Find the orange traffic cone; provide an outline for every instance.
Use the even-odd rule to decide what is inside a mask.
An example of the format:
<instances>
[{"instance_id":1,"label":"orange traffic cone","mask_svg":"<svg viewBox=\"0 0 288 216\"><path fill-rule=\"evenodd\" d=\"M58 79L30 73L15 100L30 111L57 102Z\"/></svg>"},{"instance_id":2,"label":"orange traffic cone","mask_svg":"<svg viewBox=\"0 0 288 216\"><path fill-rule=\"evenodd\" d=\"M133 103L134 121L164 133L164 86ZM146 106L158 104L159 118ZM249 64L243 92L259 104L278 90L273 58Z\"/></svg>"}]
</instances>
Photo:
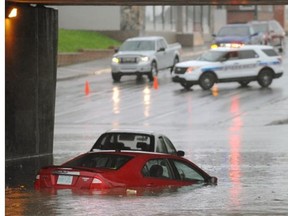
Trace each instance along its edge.
<instances>
[{"instance_id":1,"label":"orange traffic cone","mask_svg":"<svg viewBox=\"0 0 288 216\"><path fill-rule=\"evenodd\" d=\"M214 97L218 96L219 92L217 84L214 84L211 90L213 96L216 96Z\"/></svg>"},{"instance_id":2,"label":"orange traffic cone","mask_svg":"<svg viewBox=\"0 0 288 216\"><path fill-rule=\"evenodd\" d=\"M158 89L158 77L156 76L154 76L153 83L153 87L154 89Z\"/></svg>"},{"instance_id":3,"label":"orange traffic cone","mask_svg":"<svg viewBox=\"0 0 288 216\"><path fill-rule=\"evenodd\" d=\"M89 81L86 81L85 86L85 94L86 96L89 95L90 91L90 86L88 82Z\"/></svg>"}]
</instances>

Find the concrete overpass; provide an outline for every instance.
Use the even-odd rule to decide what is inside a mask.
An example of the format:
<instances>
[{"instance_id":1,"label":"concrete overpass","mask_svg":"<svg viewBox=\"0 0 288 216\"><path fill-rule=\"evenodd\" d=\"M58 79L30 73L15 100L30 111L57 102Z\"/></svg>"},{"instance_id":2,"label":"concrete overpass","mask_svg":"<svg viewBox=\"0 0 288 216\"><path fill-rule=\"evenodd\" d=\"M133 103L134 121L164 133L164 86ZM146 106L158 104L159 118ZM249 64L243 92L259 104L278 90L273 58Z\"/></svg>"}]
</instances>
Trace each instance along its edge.
<instances>
[{"instance_id":1,"label":"concrete overpass","mask_svg":"<svg viewBox=\"0 0 288 216\"><path fill-rule=\"evenodd\" d=\"M32 172L33 176L38 167L52 162L54 121L55 97L56 86L57 56L58 18L57 10L44 6L49 5L165 5L222 5L241 4L245 5L250 4L271 4L271 0L175 0L109 0L111 1L103 0L5 0L5 10L6 16L15 6L18 10L17 17L11 18L5 17L5 128L5 146L6 172L9 163L14 164L9 168L12 174L6 174L6 182L12 179L17 179L13 174L14 167L16 170L20 164L23 172ZM274 0L273 4L283 5L288 4L288 0ZM36 162L30 163L22 162L28 158L38 158Z\"/></svg>"},{"instance_id":2,"label":"concrete overpass","mask_svg":"<svg viewBox=\"0 0 288 216\"><path fill-rule=\"evenodd\" d=\"M288 3L288 0L276 0L272 1L266 0L155 0L118 0L6 0L6 3L10 2L13 3L25 3L32 4L55 5L229 5L233 4L238 5L265 5L271 5L272 2L274 6L275 5L284 5Z\"/></svg>"}]
</instances>

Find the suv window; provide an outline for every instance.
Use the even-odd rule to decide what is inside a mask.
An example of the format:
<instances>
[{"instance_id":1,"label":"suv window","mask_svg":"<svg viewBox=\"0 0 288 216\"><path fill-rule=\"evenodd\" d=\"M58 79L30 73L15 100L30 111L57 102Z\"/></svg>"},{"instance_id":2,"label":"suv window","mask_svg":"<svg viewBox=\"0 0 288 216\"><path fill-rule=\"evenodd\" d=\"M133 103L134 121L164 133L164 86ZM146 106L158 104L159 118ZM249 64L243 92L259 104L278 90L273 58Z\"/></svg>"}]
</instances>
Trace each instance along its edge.
<instances>
[{"instance_id":1,"label":"suv window","mask_svg":"<svg viewBox=\"0 0 288 216\"><path fill-rule=\"evenodd\" d=\"M173 144L172 143L167 137L163 136L164 140L165 141L168 153L171 154L176 153L176 150Z\"/></svg>"},{"instance_id":2,"label":"suv window","mask_svg":"<svg viewBox=\"0 0 288 216\"><path fill-rule=\"evenodd\" d=\"M169 152L167 150L167 149L166 145L163 139L163 137L159 137L158 142L157 140L157 145L156 152L165 153Z\"/></svg>"},{"instance_id":3,"label":"suv window","mask_svg":"<svg viewBox=\"0 0 288 216\"><path fill-rule=\"evenodd\" d=\"M266 55L271 57L276 56L278 56L277 52L273 49L262 49L262 50Z\"/></svg>"},{"instance_id":4,"label":"suv window","mask_svg":"<svg viewBox=\"0 0 288 216\"><path fill-rule=\"evenodd\" d=\"M257 53L253 50L242 50L238 52L240 60L241 59L246 59L257 58L259 57Z\"/></svg>"}]
</instances>

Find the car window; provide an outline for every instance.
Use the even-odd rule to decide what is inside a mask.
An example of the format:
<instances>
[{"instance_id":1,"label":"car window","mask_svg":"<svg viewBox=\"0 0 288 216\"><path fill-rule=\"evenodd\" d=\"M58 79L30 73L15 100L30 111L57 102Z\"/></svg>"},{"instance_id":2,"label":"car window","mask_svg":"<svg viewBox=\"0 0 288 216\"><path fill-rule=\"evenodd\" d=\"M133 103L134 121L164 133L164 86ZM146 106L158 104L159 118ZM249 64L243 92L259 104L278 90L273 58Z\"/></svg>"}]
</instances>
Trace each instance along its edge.
<instances>
[{"instance_id":1,"label":"car window","mask_svg":"<svg viewBox=\"0 0 288 216\"><path fill-rule=\"evenodd\" d=\"M119 51L142 51L155 50L155 45L153 41L145 40L141 41L125 41L121 46L119 49Z\"/></svg>"},{"instance_id":2,"label":"car window","mask_svg":"<svg viewBox=\"0 0 288 216\"><path fill-rule=\"evenodd\" d=\"M253 50L242 50L238 52L239 56L239 59L246 59L257 58L259 57L257 53Z\"/></svg>"},{"instance_id":3,"label":"car window","mask_svg":"<svg viewBox=\"0 0 288 216\"><path fill-rule=\"evenodd\" d=\"M262 51L268 56L272 56L270 57L274 56L278 56L277 52L273 49L262 49Z\"/></svg>"},{"instance_id":4,"label":"car window","mask_svg":"<svg viewBox=\"0 0 288 216\"><path fill-rule=\"evenodd\" d=\"M157 50L161 49L162 48L167 48L163 45L165 44L161 41L163 40L157 40Z\"/></svg>"},{"instance_id":5,"label":"car window","mask_svg":"<svg viewBox=\"0 0 288 216\"><path fill-rule=\"evenodd\" d=\"M117 150L115 149L126 150L147 151L154 151L154 139L152 135L137 133L105 133L98 139L93 147L93 149L109 150Z\"/></svg>"},{"instance_id":6,"label":"car window","mask_svg":"<svg viewBox=\"0 0 288 216\"><path fill-rule=\"evenodd\" d=\"M263 33L268 32L268 24L266 23L256 23L258 24L253 24L253 26L256 32L262 32Z\"/></svg>"},{"instance_id":7,"label":"car window","mask_svg":"<svg viewBox=\"0 0 288 216\"><path fill-rule=\"evenodd\" d=\"M172 174L169 164L168 160L164 159L151 159L153 160L149 160L144 166L142 170L142 173L144 177L165 178L173 179Z\"/></svg>"},{"instance_id":8,"label":"car window","mask_svg":"<svg viewBox=\"0 0 288 216\"><path fill-rule=\"evenodd\" d=\"M131 156L121 155L109 154L89 153L91 154L86 154L81 157L75 158L75 159L64 164L63 165L71 167L78 167L97 168L117 169L118 169L124 165L126 163L132 158Z\"/></svg>"},{"instance_id":9,"label":"car window","mask_svg":"<svg viewBox=\"0 0 288 216\"><path fill-rule=\"evenodd\" d=\"M224 58L223 57L228 53L224 51L208 50L210 51L206 52L199 57L198 60L200 61L204 61L215 62L220 61Z\"/></svg>"},{"instance_id":10,"label":"car window","mask_svg":"<svg viewBox=\"0 0 288 216\"><path fill-rule=\"evenodd\" d=\"M173 160L173 162L177 170L179 176L181 180L191 180L204 181L204 177L200 174L194 169L190 166L184 162L179 160Z\"/></svg>"},{"instance_id":11,"label":"car window","mask_svg":"<svg viewBox=\"0 0 288 216\"><path fill-rule=\"evenodd\" d=\"M159 137L157 141L156 153L157 152L164 153L168 153L168 151L165 143L163 139L163 137Z\"/></svg>"},{"instance_id":12,"label":"car window","mask_svg":"<svg viewBox=\"0 0 288 216\"><path fill-rule=\"evenodd\" d=\"M236 51L231 51L232 52L228 52L226 55L226 59L229 60L237 60L238 58L238 52Z\"/></svg>"},{"instance_id":13,"label":"car window","mask_svg":"<svg viewBox=\"0 0 288 216\"><path fill-rule=\"evenodd\" d=\"M176 153L176 150L172 142L165 136L163 136L164 141L165 141L168 153L171 154Z\"/></svg>"},{"instance_id":14,"label":"car window","mask_svg":"<svg viewBox=\"0 0 288 216\"><path fill-rule=\"evenodd\" d=\"M161 47L165 48L166 50L167 46L167 45L164 41L164 39L160 39Z\"/></svg>"},{"instance_id":15,"label":"car window","mask_svg":"<svg viewBox=\"0 0 288 216\"><path fill-rule=\"evenodd\" d=\"M249 28L248 26L232 26L230 27L224 27L220 29L217 35L218 36L245 36L250 35Z\"/></svg>"},{"instance_id":16,"label":"car window","mask_svg":"<svg viewBox=\"0 0 288 216\"><path fill-rule=\"evenodd\" d=\"M282 33L283 31L283 29L279 23L275 21L273 21L272 23L271 21L271 26L273 31L276 33Z\"/></svg>"}]
</instances>

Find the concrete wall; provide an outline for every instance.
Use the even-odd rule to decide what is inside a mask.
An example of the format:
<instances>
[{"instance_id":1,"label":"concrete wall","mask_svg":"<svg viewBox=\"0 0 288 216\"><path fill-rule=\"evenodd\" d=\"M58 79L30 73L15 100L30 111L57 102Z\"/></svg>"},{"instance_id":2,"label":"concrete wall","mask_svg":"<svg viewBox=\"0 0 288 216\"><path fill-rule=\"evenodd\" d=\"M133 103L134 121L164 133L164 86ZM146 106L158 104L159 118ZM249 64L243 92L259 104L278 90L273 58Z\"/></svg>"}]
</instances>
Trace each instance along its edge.
<instances>
[{"instance_id":1,"label":"concrete wall","mask_svg":"<svg viewBox=\"0 0 288 216\"><path fill-rule=\"evenodd\" d=\"M9 19L5 19L5 47L6 45L5 54L5 146L6 160L43 155L52 154L53 149L54 114L55 106L56 77L57 65L57 42L58 22L57 11L51 8L39 7L34 7L22 5L17 5L18 13L17 17Z\"/></svg>"},{"instance_id":2,"label":"concrete wall","mask_svg":"<svg viewBox=\"0 0 288 216\"><path fill-rule=\"evenodd\" d=\"M59 19L59 28L81 30L120 30L120 23L121 19L120 10L120 6L58 6L53 8L58 9Z\"/></svg>"}]
</instances>

